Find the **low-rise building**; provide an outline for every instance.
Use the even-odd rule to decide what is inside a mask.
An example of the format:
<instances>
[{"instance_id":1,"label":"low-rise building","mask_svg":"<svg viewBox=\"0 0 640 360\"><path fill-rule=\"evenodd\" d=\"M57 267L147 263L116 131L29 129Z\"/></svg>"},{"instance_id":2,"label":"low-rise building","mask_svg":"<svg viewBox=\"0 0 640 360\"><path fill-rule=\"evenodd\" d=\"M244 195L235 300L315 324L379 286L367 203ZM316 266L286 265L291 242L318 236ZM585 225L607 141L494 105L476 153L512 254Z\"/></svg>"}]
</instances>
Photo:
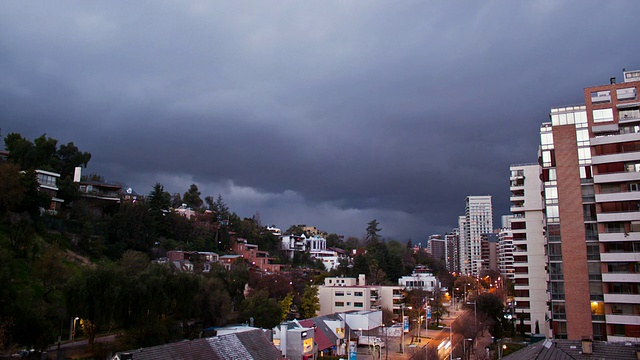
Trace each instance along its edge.
<instances>
[{"instance_id":1,"label":"low-rise building","mask_svg":"<svg viewBox=\"0 0 640 360\"><path fill-rule=\"evenodd\" d=\"M398 279L398 285L408 290L417 289L421 289L429 292L433 292L435 288L440 286L439 281L433 274L429 268L424 266L416 266L412 274L407 276L403 276Z\"/></svg>"},{"instance_id":2,"label":"low-rise building","mask_svg":"<svg viewBox=\"0 0 640 360\"><path fill-rule=\"evenodd\" d=\"M57 181L60 177L60 174L52 172L41 170L35 170L39 187L38 185L38 190L47 194L51 197L51 202L46 210L44 211L52 215L56 215L60 210L61 205L64 203L64 200L57 197L58 190Z\"/></svg>"},{"instance_id":3,"label":"low-rise building","mask_svg":"<svg viewBox=\"0 0 640 360\"><path fill-rule=\"evenodd\" d=\"M268 252L259 250L257 245L248 243L246 239L240 238L236 238L232 248L233 251L240 255L251 265L256 267L265 272L277 272L281 271L282 264L274 263L275 259L269 256Z\"/></svg>"},{"instance_id":4,"label":"low-rise building","mask_svg":"<svg viewBox=\"0 0 640 360\"><path fill-rule=\"evenodd\" d=\"M311 326L307 327L303 326L298 320L287 322L283 322L277 327L273 329L273 343L282 353L283 357L290 359L313 359L317 358L318 348L315 341L315 327Z\"/></svg>"},{"instance_id":5,"label":"low-rise building","mask_svg":"<svg viewBox=\"0 0 640 360\"><path fill-rule=\"evenodd\" d=\"M211 252L183 251L179 250L175 250L171 251L168 251L166 258L156 261L159 263L171 263L177 270L192 272L202 272L206 273L210 271L213 264L218 262L219 258L218 254Z\"/></svg>"},{"instance_id":6,"label":"low-rise building","mask_svg":"<svg viewBox=\"0 0 640 360\"><path fill-rule=\"evenodd\" d=\"M366 278L364 274L360 274L358 278L340 277L326 277L324 285L318 286L318 294L320 306L319 315L324 315L352 311L362 311L387 309L397 314L400 312L400 306L404 300L403 286L392 286L370 285L366 285Z\"/></svg>"}]
</instances>

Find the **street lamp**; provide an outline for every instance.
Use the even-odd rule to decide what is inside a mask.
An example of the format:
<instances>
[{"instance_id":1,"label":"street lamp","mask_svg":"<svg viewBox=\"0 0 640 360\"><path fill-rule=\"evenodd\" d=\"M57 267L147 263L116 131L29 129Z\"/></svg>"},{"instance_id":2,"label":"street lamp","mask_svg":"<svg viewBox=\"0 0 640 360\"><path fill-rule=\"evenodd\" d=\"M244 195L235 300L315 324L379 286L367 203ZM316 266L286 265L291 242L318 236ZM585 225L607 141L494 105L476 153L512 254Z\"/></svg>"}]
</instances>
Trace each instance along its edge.
<instances>
[{"instance_id":1,"label":"street lamp","mask_svg":"<svg viewBox=\"0 0 640 360\"><path fill-rule=\"evenodd\" d=\"M474 302L467 302L468 305L474 304L474 329L475 333L474 335L474 339L477 338L477 312L476 301L472 301ZM474 345L474 350L475 348L475 344ZM475 341L473 342L475 343Z\"/></svg>"},{"instance_id":2,"label":"street lamp","mask_svg":"<svg viewBox=\"0 0 640 360\"><path fill-rule=\"evenodd\" d=\"M388 339L388 332L385 327L385 325L383 322L382 326L385 333L385 348L386 354L385 359L388 360L388 350L389 346Z\"/></svg>"},{"instance_id":3,"label":"street lamp","mask_svg":"<svg viewBox=\"0 0 640 360\"><path fill-rule=\"evenodd\" d=\"M70 330L70 334L69 338L72 343L74 342L76 329L76 321L79 320L79 317L76 317L71 319Z\"/></svg>"},{"instance_id":4,"label":"street lamp","mask_svg":"<svg viewBox=\"0 0 640 360\"><path fill-rule=\"evenodd\" d=\"M401 304L402 316L402 324L401 349L401 353L404 354L405 346L404 341L405 343L405 317L404 315L405 303ZM410 310L413 308L410 306L408 308Z\"/></svg>"}]
</instances>

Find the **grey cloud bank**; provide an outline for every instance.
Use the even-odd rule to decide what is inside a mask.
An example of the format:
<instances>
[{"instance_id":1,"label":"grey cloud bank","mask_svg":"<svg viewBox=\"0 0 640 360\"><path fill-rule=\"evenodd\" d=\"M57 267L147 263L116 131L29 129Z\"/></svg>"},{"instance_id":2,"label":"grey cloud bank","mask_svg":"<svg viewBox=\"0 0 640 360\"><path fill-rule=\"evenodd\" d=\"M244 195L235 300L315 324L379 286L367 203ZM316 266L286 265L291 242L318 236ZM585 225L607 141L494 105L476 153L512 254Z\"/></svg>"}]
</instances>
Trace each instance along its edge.
<instances>
[{"instance_id":1,"label":"grey cloud bank","mask_svg":"<svg viewBox=\"0 0 640 360\"><path fill-rule=\"evenodd\" d=\"M296 1L172 2L82 2L68 1L44 2L5 1L0 4L0 126L2 133L17 132L32 139L44 133L65 143L70 141L94 155L86 171L131 184L138 192L148 193L157 181L170 191L183 193L195 182L205 196L221 194L234 212L247 217L259 212L263 222L284 227L301 222L346 235L362 236L368 220L379 219L384 237L423 242L429 234L446 232L455 226L467 195L493 195L495 216L509 213L508 164L536 161L539 124L547 120L549 107L582 102L582 87L606 83L611 76L621 77L622 68L640 69L640 48L634 45L640 25L635 17L640 7L637 1L618 1L444 2Z\"/></svg>"}]
</instances>

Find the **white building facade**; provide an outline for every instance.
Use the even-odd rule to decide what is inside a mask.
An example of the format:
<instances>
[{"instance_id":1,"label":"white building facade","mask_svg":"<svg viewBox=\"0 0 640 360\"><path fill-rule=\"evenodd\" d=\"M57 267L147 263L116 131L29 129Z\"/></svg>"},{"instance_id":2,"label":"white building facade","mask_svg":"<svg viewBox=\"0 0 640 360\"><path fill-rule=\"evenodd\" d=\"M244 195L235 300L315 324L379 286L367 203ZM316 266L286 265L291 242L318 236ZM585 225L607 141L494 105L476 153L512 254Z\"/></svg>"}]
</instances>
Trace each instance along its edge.
<instances>
[{"instance_id":1,"label":"white building facade","mask_svg":"<svg viewBox=\"0 0 640 360\"><path fill-rule=\"evenodd\" d=\"M543 184L540 178L541 169L538 164L528 164L524 165L511 165L510 170L510 195L512 217L510 223L513 245L513 279L515 291L515 314L520 324L520 317L524 318L524 333L535 333L536 323L537 323L541 334L549 336L548 310L547 301L549 300L547 292L545 244L544 225L544 203L541 193Z\"/></svg>"},{"instance_id":2,"label":"white building facade","mask_svg":"<svg viewBox=\"0 0 640 360\"><path fill-rule=\"evenodd\" d=\"M492 233L493 231L493 221L492 200L492 196L468 196L465 201L465 211L464 222L460 218L461 228L461 245L460 249L461 255L461 273L479 277L482 268L481 245L482 235Z\"/></svg>"}]
</instances>

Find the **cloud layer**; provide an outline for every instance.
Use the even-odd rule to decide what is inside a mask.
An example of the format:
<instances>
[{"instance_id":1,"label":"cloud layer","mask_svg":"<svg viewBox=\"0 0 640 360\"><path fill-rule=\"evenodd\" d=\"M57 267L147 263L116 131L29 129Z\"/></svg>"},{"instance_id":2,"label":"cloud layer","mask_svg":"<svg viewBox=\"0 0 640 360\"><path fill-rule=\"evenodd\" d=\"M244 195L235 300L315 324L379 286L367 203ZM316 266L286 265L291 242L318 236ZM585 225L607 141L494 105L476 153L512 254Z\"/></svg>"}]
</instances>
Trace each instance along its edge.
<instances>
[{"instance_id":1,"label":"cloud layer","mask_svg":"<svg viewBox=\"0 0 640 360\"><path fill-rule=\"evenodd\" d=\"M41 2L5 1L0 4L0 125L3 134L18 132L32 139L44 133L65 143L70 141L93 154L88 171L130 184L140 193L148 193L155 182L161 182L169 191L184 193L191 183L197 184L204 196L221 194L232 210L247 218L259 212L263 222L283 227L303 223L345 235L363 236L367 221L376 218L381 224L383 237L423 242L430 233L444 233L455 227L467 195L493 195L496 219L509 212L508 165L536 161L539 125L546 120L551 106L581 103L583 87L607 83L611 76L621 77L621 68L640 69L638 46L633 46L640 26L635 16L640 7L636 1L535 1L527 2L489 1L477 3L438 2L304 1L75 2L71 1Z\"/></svg>"}]
</instances>

